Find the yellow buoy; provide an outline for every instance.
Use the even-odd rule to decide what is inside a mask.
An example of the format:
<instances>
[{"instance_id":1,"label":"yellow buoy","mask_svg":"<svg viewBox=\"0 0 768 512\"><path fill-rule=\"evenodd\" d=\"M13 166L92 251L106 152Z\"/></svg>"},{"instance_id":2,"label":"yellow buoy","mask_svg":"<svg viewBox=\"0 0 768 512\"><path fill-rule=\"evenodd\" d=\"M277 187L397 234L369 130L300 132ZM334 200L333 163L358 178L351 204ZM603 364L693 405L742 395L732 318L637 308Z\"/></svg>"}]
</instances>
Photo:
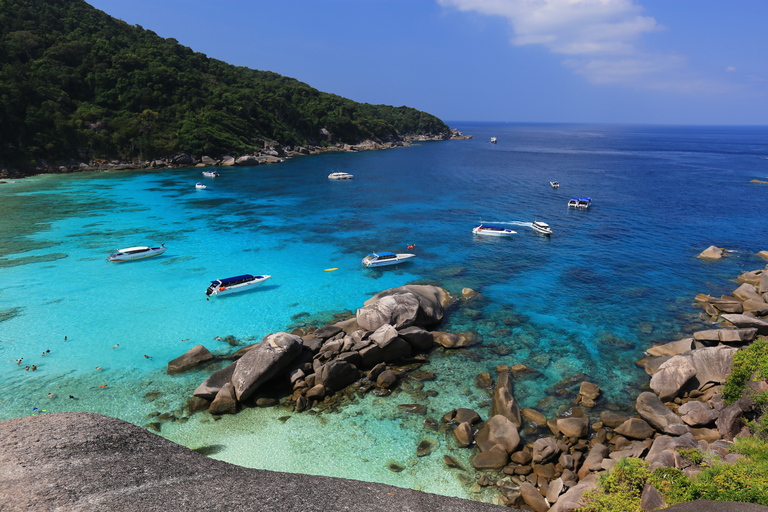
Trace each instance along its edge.
<instances>
[{"instance_id":1,"label":"yellow buoy","mask_svg":"<svg viewBox=\"0 0 768 512\"><path fill-rule=\"evenodd\" d=\"M339 268L331 268L323 270L327 272L330 271L334 271L338 269Z\"/></svg>"}]
</instances>

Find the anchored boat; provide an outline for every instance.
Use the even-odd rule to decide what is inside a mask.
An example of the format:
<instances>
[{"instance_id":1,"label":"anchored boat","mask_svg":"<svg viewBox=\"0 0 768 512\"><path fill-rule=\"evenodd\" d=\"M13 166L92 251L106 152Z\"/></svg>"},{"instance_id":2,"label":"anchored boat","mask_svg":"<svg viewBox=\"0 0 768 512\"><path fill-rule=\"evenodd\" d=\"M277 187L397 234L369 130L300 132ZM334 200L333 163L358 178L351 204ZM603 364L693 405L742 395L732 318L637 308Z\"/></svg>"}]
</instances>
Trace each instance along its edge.
<instances>
[{"instance_id":1,"label":"anchored boat","mask_svg":"<svg viewBox=\"0 0 768 512\"><path fill-rule=\"evenodd\" d=\"M270 275L259 275L255 276L247 274L223 279L219 279L212 281L206 292L206 296L221 295L243 291L255 286L259 285L271 277Z\"/></svg>"},{"instance_id":2,"label":"anchored boat","mask_svg":"<svg viewBox=\"0 0 768 512\"><path fill-rule=\"evenodd\" d=\"M344 172L334 172L330 174L329 173L328 178L334 180L339 180L352 179L354 175Z\"/></svg>"},{"instance_id":3,"label":"anchored boat","mask_svg":"<svg viewBox=\"0 0 768 512\"><path fill-rule=\"evenodd\" d=\"M210 177L216 177L220 176L218 172L214 170L209 170L205 171L202 171L203 176Z\"/></svg>"},{"instance_id":4,"label":"anchored boat","mask_svg":"<svg viewBox=\"0 0 768 512\"><path fill-rule=\"evenodd\" d=\"M116 253L110 254L105 261L112 262L123 262L147 258L159 255L165 252L167 249L163 244L159 247L138 246L121 249L117 249Z\"/></svg>"},{"instance_id":5,"label":"anchored boat","mask_svg":"<svg viewBox=\"0 0 768 512\"><path fill-rule=\"evenodd\" d=\"M545 235L552 235L552 230L548 224L544 222L538 221L534 221L532 224L532 228L539 233Z\"/></svg>"},{"instance_id":6,"label":"anchored boat","mask_svg":"<svg viewBox=\"0 0 768 512\"><path fill-rule=\"evenodd\" d=\"M472 233L476 235L493 236L510 236L517 233L516 231L506 228L499 226L490 225L486 225L481 223L473 228Z\"/></svg>"},{"instance_id":7,"label":"anchored boat","mask_svg":"<svg viewBox=\"0 0 768 512\"><path fill-rule=\"evenodd\" d=\"M372 253L367 255L362 261L362 265L369 268L397 264L411 258L415 257L415 254L402 253L398 254L390 252L380 252L378 253Z\"/></svg>"}]
</instances>

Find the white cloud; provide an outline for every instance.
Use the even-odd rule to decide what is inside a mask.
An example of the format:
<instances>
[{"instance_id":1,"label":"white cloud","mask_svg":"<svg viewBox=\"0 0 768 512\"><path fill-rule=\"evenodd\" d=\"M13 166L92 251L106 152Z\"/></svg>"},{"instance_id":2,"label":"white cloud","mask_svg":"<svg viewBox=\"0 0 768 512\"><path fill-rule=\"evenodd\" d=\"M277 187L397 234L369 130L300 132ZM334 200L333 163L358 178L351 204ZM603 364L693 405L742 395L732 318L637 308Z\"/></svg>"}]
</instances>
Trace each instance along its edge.
<instances>
[{"instance_id":1,"label":"white cloud","mask_svg":"<svg viewBox=\"0 0 768 512\"><path fill-rule=\"evenodd\" d=\"M721 85L709 84L697 79L686 79L686 59L676 55L646 52L642 48L642 37L664 29L654 18L643 14L644 9L632 0L437 0L441 6L455 8L461 11L506 18L514 31L510 42L515 45L541 45L553 53L568 56L563 63L592 83L626 85L634 88L667 89L690 92L698 87L701 92L719 89Z\"/></svg>"},{"instance_id":2,"label":"white cloud","mask_svg":"<svg viewBox=\"0 0 768 512\"><path fill-rule=\"evenodd\" d=\"M728 66L726 69L726 72L735 72L736 70L736 68L732 66Z\"/></svg>"}]
</instances>

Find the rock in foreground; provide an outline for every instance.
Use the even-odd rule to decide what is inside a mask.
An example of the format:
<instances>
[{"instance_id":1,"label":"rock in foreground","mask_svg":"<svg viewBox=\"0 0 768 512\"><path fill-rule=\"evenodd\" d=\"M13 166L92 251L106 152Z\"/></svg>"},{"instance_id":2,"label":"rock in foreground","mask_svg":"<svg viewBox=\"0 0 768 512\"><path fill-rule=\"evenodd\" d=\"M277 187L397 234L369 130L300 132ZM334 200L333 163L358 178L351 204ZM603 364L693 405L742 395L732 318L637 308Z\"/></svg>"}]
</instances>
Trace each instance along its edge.
<instances>
[{"instance_id":1,"label":"rock in foreground","mask_svg":"<svg viewBox=\"0 0 768 512\"><path fill-rule=\"evenodd\" d=\"M268 510L294 511L363 510L375 512L408 511L484 512L501 511L503 507L378 484L335 478L283 473L244 468L206 457L124 421L91 413L53 413L9 420L0 422L0 499L3 511L126 511L189 512L215 510L239 511Z\"/></svg>"}]
</instances>

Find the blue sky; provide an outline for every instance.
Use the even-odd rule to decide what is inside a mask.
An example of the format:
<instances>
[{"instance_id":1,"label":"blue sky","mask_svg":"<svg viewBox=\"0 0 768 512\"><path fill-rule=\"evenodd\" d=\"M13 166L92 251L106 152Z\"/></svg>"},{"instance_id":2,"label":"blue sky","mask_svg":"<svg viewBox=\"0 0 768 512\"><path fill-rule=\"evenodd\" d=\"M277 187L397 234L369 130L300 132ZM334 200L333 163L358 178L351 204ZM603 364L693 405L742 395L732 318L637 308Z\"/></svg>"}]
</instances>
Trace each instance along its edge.
<instances>
[{"instance_id":1,"label":"blue sky","mask_svg":"<svg viewBox=\"0 0 768 512\"><path fill-rule=\"evenodd\" d=\"M284 0L89 0L90 4L115 17L150 30L212 57L237 65L274 72L297 79L316 88L362 102L412 106L451 121L546 122L672 124L768 124L768 0Z\"/></svg>"}]
</instances>

